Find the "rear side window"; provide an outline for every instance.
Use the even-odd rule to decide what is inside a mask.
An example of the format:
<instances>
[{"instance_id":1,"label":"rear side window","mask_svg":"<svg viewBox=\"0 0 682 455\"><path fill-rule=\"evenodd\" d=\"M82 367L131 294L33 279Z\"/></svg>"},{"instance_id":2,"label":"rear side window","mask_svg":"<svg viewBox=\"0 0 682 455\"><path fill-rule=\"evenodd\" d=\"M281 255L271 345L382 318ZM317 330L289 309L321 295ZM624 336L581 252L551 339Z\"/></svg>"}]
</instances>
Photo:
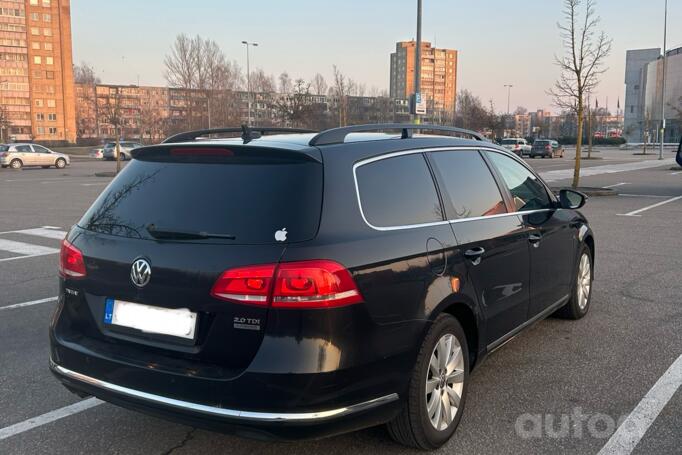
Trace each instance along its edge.
<instances>
[{"instance_id":1,"label":"rear side window","mask_svg":"<svg viewBox=\"0 0 682 455\"><path fill-rule=\"evenodd\" d=\"M278 235L279 240L294 242L312 239L318 230L322 200L323 171L320 163L309 161L261 158L245 161L235 156L233 165L230 158L220 161L205 162L200 159L189 162L174 162L133 160L98 198L79 223L82 228L108 234L136 238L153 238L147 228L152 224L157 230L218 234L225 236L234 236L234 240L195 240L200 241L228 242L235 244L263 244L276 242L275 232L287 229L287 236Z\"/></svg>"},{"instance_id":2,"label":"rear side window","mask_svg":"<svg viewBox=\"0 0 682 455\"><path fill-rule=\"evenodd\" d=\"M411 226L444 220L441 207L433 179L422 154L411 154L381 160L359 166L355 170L362 212L368 223L375 227L383 228Z\"/></svg>"},{"instance_id":3,"label":"rear side window","mask_svg":"<svg viewBox=\"0 0 682 455\"><path fill-rule=\"evenodd\" d=\"M518 142L514 139L503 139L501 143L503 145L514 145Z\"/></svg>"},{"instance_id":4,"label":"rear side window","mask_svg":"<svg viewBox=\"0 0 682 455\"><path fill-rule=\"evenodd\" d=\"M433 163L443 194L448 219L453 220L462 218L481 217L501 214L507 212L503 198L491 172L478 151L446 151L430 153L430 159Z\"/></svg>"}]
</instances>

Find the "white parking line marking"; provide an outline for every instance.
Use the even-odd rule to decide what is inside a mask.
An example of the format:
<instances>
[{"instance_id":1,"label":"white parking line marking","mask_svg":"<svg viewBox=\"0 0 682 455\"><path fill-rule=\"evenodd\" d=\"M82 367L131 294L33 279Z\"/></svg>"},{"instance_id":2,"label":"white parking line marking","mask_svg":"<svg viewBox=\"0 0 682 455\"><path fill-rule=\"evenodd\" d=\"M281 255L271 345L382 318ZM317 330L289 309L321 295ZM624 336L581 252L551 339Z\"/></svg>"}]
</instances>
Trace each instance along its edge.
<instances>
[{"instance_id":1,"label":"white parking line marking","mask_svg":"<svg viewBox=\"0 0 682 455\"><path fill-rule=\"evenodd\" d=\"M619 192L618 196L627 197L632 197L653 198L668 198L672 196L666 195L656 195L640 194L620 193Z\"/></svg>"},{"instance_id":2,"label":"white parking line marking","mask_svg":"<svg viewBox=\"0 0 682 455\"><path fill-rule=\"evenodd\" d=\"M53 229L41 228L32 228L34 229L29 229L13 231L14 233L30 235L43 237L60 240L64 239L66 235L66 231L57 230Z\"/></svg>"},{"instance_id":3,"label":"white parking line marking","mask_svg":"<svg viewBox=\"0 0 682 455\"><path fill-rule=\"evenodd\" d=\"M0 307L0 311L20 308L32 306L45 303L56 301L58 300L58 297L49 297L51 298L46 298L22 303L5 306Z\"/></svg>"},{"instance_id":4,"label":"white parking line marking","mask_svg":"<svg viewBox=\"0 0 682 455\"><path fill-rule=\"evenodd\" d=\"M39 257L45 256L51 254L56 254L60 252L58 251L53 252L55 253L38 254L30 255L19 256L7 258L0 259L0 263L5 262L7 262L17 260Z\"/></svg>"},{"instance_id":5,"label":"white parking line marking","mask_svg":"<svg viewBox=\"0 0 682 455\"><path fill-rule=\"evenodd\" d=\"M615 184L606 186L603 188L612 188L616 187L631 184L629 183L622 182Z\"/></svg>"},{"instance_id":6,"label":"white parking line marking","mask_svg":"<svg viewBox=\"0 0 682 455\"><path fill-rule=\"evenodd\" d=\"M679 172L674 172L669 175L678 175L682 173L682 171L677 171Z\"/></svg>"},{"instance_id":7,"label":"white parking line marking","mask_svg":"<svg viewBox=\"0 0 682 455\"><path fill-rule=\"evenodd\" d=\"M3 239L0 239L0 250L6 251L27 256L37 256L58 253L58 249L43 246Z\"/></svg>"},{"instance_id":8,"label":"white parking line marking","mask_svg":"<svg viewBox=\"0 0 682 455\"><path fill-rule=\"evenodd\" d=\"M660 378L611 437L604 447L599 451L598 455L626 455L631 453L643 437L649 427L682 384L682 354Z\"/></svg>"},{"instance_id":9,"label":"white parking line marking","mask_svg":"<svg viewBox=\"0 0 682 455\"><path fill-rule=\"evenodd\" d=\"M0 429L0 440L5 439L55 421L89 409L104 403L96 398L90 398L68 406L64 407L44 414L4 428Z\"/></svg>"},{"instance_id":10,"label":"white parking line marking","mask_svg":"<svg viewBox=\"0 0 682 455\"><path fill-rule=\"evenodd\" d=\"M620 216L639 216L639 213L641 213L648 210L659 207L666 204L682 199L682 196L678 196L649 206L624 214L617 214Z\"/></svg>"},{"instance_id":11,"label":"white parking line marking","mask_svg":"<svg viewBox=\"0 0 682 455\"><path fill-rule=\"evenodd\" d=\"M638 161L636 162L585 167L581 169L581 177L585 177L604 174L618 173L658 167L665 166L669 166L674 163L674 159L670 158L661 161L657 160ZM571 178L573 175L573 169L563 169L539 173L545 181L550 182Z\"/></svg>"},{"instance_id":12,"label":"white parking line marking","mask_svg":"<svg viewBox=\"0 0 682 455\"><path fill-rule=\"evenodd\" d=\"M103 185L107 185L110 183L108 182L100 182L96 183L82 183L81 186L94 186Z\"/></svg>"}]
</instances>

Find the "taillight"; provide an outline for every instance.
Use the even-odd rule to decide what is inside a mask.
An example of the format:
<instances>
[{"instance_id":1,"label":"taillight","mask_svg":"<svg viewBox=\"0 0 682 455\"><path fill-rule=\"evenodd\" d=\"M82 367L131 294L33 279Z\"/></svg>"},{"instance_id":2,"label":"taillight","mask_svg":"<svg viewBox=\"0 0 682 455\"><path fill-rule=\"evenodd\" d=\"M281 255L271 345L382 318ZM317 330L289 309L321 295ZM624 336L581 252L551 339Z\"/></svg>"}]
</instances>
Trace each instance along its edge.
<instances>
[{"instance_id":1,"label":"taillight","mask_svg":"<svg viewBox=\"0 0 682 455\"><path fill-rule=\"evenodd\" d=\"M86 270L83 256L80 250L78 249L65 239L61 243L59 272L62 277L74 279L82 278L86 276Z\"/></svg>"},{"instance_id":2,"label":"taillight","mask_svg":"<svg viewBox=\"0 0 682 455\"><path fill-rule=\"evenodd\" d=\"M211 292L212 296L221 299L241 303L262 306L270 305L276 308L306 309L339 307L358 303L363 300L349 271L338 263L327 260L312 260L310 261L292 262L275 265L252 266L229 270L223 273L215 283Z\"/></svg>"},{"instance_id":3,"label":"taillight","mask_svg":"<svg viewBox=\"0 0 682 455\"><path fill-rule=\"evenodd\" d=\"M551 151L552 149L551 145L546 145L545 147L546 151Z\"/></svg>"},{"instance_id":4,"label":"taillight","mask_svg":"<svg viewBox=\"0 0 682 455\"><path fill-rule=\"evenodd\" d=\"M211 291L211 295L219 299L239 302L254 305L267 306L271 289L271 285L275 271L276 265L263 265L261 266L252 266L229 270L223 272L214 285Z\"/></svg>"}]
</instances>

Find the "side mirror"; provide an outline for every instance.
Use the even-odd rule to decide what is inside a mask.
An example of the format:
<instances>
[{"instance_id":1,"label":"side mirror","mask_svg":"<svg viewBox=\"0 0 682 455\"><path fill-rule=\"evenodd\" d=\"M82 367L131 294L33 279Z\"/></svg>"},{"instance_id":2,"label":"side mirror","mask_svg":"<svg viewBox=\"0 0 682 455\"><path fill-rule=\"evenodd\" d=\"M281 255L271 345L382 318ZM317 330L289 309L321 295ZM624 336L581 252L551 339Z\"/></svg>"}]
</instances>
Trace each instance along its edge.
<instances>
[{"instance_id":1,"label":"side mirror","mask_svg":"<svg viewBox=\"0 0 682 455\"><path fill-rule=\"evenodd\" d=\"M561 208L568 209L578 209L582 208L585 204L588 198L585 194L574 190L566 189L562 189L559 194L560 204Z\"/></svg>"}]
</instances>

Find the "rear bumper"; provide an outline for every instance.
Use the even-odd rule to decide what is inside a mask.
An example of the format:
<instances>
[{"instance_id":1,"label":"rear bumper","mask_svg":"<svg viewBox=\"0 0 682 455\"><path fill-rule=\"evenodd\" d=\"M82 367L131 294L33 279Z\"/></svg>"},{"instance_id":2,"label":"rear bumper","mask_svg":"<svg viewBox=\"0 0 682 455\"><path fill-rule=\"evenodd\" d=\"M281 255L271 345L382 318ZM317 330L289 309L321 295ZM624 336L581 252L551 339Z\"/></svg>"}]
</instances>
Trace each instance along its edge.
<instances>
[{"instance_id":1,"label":"rear bumper","mask_svg":"<svg viewBox=\"0 0 682 455\"><path fill-rule=\"evenodd\" d=\"M66 387L75 392L88 395L93 395L104 400L121 406L194 426L261 439L277 439L286 440L318 438L331 436L383 423L391 419L398 411L400 404L398 393L388 394L366 401L350 405L332 408L299 412L268 412L233 409L190 402L146 392L122 386L105 381L62 367L50 359L50 370Z\"/></svg>"}]
</instances>

